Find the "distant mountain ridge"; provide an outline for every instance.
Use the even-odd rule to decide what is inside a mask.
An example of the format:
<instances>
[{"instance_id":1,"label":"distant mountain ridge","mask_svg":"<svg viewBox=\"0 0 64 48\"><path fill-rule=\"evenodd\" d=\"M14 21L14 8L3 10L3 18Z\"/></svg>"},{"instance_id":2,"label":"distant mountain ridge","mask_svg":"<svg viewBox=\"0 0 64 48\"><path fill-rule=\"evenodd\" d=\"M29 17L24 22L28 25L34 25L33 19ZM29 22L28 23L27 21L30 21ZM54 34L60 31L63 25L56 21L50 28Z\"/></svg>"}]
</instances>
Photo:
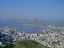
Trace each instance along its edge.
<instances>
[{"instance_id":1,"label":"distant mountain ridge","mask_svg":"<svg viewBox=\"0 0 64 48\"><path fill-rule=\"evenodd\" d=\"M52 23L53 24L57 26L58 25L60 26L62 23L64 26L64 19L48 19L44 21L41 19L41 20L36 18L34 19L0 19L0 27L3 26L9 25L12 26L17 27L18 25L22 32L23 32L36 33L37 32L38 33L42 32L43 29L40 28L47 25L47 24L51 24ZM50 21L51 23L49 23ZM62 21L62 22L61 23L61 21ZM54 22L55 22L55 23L54 24ZM56 24L57 24L57 25L56 25Z\"/></svg>"}]
</instances>

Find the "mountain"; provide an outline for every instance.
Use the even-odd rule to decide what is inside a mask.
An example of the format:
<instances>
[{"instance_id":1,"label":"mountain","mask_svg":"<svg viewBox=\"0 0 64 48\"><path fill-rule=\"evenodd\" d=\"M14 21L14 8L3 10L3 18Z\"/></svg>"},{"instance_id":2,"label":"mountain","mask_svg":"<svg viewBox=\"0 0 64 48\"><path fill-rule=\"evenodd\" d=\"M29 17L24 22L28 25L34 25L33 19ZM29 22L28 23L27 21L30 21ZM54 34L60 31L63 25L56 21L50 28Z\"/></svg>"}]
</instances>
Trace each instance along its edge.
<instances>
[{"instance_id":1,"label":"mountain","mask_svg":"<svg viewBox=\"0 0 64 48\"><path fill-rule=\"evenodd\" d=\"M33 33L39 32L39 34L42 30L41 27L44 26L44 23L41 21L37 19L31 19L33 20L25 19L1 19L0 22L0 24L1 22L0 27L2 26L6 26L9 25L17 28L18 25L19 27L22 32Z\"/></svg>"},{"instance_id":2,"label":"mountain","mask_svg":"<svg viewBox=\"0 0 64 48\"><path fill-rule=\"evenodd\" d=\"M38 43L38 42L30 40L25 40L23 41L17 41L15 44L15 48L49 48L43 45Z\"/></svg>"},{"instance_id":3,"label":"mountain","mask_svg":"<svg viewBox=\"0 0 64 48\"><path fill-rule=\"evenodd\" d=\"M41 33L44 27L48 25L46 24L50 24L58 26L63 26L64 24L64 19L44 19L44 22L43 19L34 18L32 19L0 19L0 27L6 26L9 25L17 28L17 26L19 26L18 30L19 28L22 32L33 33Z\"/></svg>"}]
</instances>

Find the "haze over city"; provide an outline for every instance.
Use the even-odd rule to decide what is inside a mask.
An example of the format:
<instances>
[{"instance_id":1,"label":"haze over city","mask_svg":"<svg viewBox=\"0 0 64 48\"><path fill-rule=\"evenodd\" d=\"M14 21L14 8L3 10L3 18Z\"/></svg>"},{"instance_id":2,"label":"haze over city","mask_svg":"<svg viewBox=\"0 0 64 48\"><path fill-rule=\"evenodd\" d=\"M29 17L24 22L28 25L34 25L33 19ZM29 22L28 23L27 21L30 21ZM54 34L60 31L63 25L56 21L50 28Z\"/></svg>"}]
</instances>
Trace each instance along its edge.
<instances>
[{"instance_id":1,"label":"haze over city","mask_svg":"<svg viewBox=\"0 0 64 48\"><path fill-rule=\"evenodd\" d=\"M64 48L64 0L0 0L0 48Z\"/></svg>"}]
</instances>

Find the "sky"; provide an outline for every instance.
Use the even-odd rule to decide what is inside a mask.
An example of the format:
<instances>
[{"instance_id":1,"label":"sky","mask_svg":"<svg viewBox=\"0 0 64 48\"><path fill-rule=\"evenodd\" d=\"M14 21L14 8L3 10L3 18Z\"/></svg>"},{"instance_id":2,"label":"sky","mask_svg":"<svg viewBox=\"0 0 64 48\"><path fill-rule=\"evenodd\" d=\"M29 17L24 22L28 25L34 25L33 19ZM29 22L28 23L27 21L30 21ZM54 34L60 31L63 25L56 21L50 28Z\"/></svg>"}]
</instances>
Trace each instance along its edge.
<instances>
[{"instance_id":1,"label":"sky","mask_svg":"<svg viewBox=\"0 0 64 48\"><path fill-rule=\"evenodd\" d=\"M36 18L49 19L64 19L64 0L0 0L0 18L4 18L2 19L7 18Z\"/></svg>"}]
</instances>

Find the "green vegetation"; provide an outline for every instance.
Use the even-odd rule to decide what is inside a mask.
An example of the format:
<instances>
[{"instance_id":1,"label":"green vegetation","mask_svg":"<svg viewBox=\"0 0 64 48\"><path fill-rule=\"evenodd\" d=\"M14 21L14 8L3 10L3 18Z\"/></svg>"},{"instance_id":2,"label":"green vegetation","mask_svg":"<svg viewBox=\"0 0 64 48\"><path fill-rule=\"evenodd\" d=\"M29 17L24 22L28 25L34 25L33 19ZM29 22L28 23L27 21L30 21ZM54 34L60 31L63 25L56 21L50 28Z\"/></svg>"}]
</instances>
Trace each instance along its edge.
<instances>
[{"instance_id":1,"label":"green vegetation","mask_svg":"<svg viewBox=\"0 0 64 48\"><path fill-rule=\"evenodd\" d=\"M29 40L25 40L23 41L17 41L15 44L15 48L48 48L46 47L45 46L40 44L35 41Z\"/></svg>"},{"instance_id":2,"label":"green vegetation","mask_svg":"<svg viewBox=\"0 0 64 48\"><path fill-rule=\"evenodd\" d=\"M14 48L14 45L12 40L10 41L1 43L3 44L1 46L0 44L0 48Z\"/></svg>"},{"instance_id":3,"label":"green vegetation","mask_svg":"<svg viewBox=\"0 0 64 48\"><path fill-rule=\"evenodd\" d=\"M0 48L48 48L43 45L38 43L38 42L31 40L25 40L23 41L10 42L6 43L5 46L0 46Z\"/></svg>"}]
</instances>

